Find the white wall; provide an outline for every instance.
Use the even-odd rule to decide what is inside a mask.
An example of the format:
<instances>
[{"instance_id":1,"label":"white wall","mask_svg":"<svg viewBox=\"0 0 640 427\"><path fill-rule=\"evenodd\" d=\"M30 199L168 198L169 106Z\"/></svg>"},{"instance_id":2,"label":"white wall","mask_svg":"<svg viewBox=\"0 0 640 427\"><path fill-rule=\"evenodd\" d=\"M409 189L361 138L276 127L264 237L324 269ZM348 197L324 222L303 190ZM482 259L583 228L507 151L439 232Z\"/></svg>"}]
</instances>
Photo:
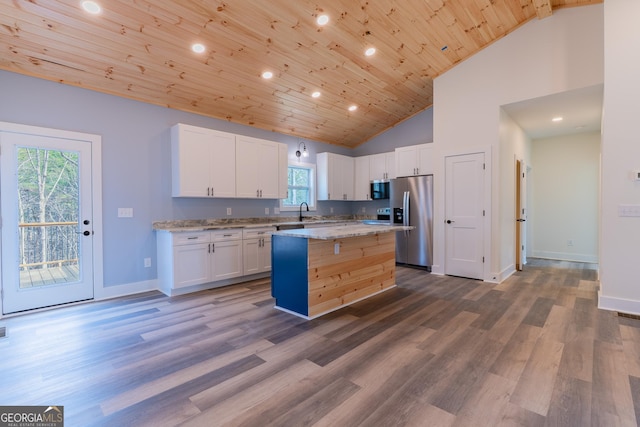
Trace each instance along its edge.
<instances>
[{"instance_id":1,"label":"white wall","mask_svg":"<svg viewBox=\"0 0 640 427\"><path fill-rule=\"evenodd\" d=\"M534 140L532 144L531 177L532 183L531 206L528 219L532 224L532 233L530 237L532 256L546 258L586 262L598 262L600 155L600 145L601 137L599 133L583 133L544 139ZM569 245L569 239L573 244Z\"/></svg>"},{"instance_id":2,"label":"white wall","mask_svg":"<svg viewBox=\"0 0 640 427\"><path fill-rule=\"evenodd\" d=\"M500 204L514 205L514 194L509 189L501 187L501 179L513 179L511 170L502 171L499 165L505 165L500 158L500 105L604 83L603 54L604 47L603 4L556 10L551 17L541 20L533 20L434 80L434 147L437 153L436 174L444 176L444 154L482 149L492 155L491 185L487 210L491 216L485 234L490 248L485 255L485 280L491 280L509 269L509 254L513 252L513 244L507 238L503 247L502 236L508 234L512 224L500 216ZM435 197L434 262L437 266L436 272L444 273L444 183L436 180Z\"/></svg>"},{"instance_id":3,"label":"white wall","mask_svg":"<svg viewBox=\"0 0 640 427\"><path fill-rule=\"evenodd\" d=\"M640 56L637 51L640 44L640 27L637 22L640 15L640 0L606 0L604 6L605 30L605 58L604 111L602 145L602 227L600 251L600 272L601 286L599 303L601 307L632 313L640 314L640 218L618 217L618 207L622 204L640 204L640 182L631 180L631 172L640 168L640 140L638 126L640 111L637 104L640 97L640 85L638 81L640 74Z\"/></svg>"}]
</instances>

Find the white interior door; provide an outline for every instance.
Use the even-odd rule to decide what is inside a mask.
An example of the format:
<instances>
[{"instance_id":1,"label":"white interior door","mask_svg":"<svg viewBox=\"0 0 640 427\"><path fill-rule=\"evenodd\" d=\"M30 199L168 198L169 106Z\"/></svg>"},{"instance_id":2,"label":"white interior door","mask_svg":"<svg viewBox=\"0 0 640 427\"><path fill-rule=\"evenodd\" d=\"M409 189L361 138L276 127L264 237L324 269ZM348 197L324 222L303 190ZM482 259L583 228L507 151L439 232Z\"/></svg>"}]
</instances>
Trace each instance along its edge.
<instances>
[{"instance_id":1,"label":"white interior door","mask_svg":"<svg viewBox=\"0 0 640 427\"><path fill-rule=\"evenodd\" d=\"M484 183L484 153L479 153L445 157L445 274L478 279L483 279L484 245L483 217Z\"/></svg>"},{"instance_id":2,"label":"white interior door","mask_svg":"<svg viewBox=\"0 0 640 427\"><path fill-rule=\"evenodd\" d=\"M93 250L92 159L92 144L88 141L16 132L0 132L0 181L2 188L0 199L2 219L2 310L4 314L90 299L94 297Z\"/></svg>"}]
</instances>

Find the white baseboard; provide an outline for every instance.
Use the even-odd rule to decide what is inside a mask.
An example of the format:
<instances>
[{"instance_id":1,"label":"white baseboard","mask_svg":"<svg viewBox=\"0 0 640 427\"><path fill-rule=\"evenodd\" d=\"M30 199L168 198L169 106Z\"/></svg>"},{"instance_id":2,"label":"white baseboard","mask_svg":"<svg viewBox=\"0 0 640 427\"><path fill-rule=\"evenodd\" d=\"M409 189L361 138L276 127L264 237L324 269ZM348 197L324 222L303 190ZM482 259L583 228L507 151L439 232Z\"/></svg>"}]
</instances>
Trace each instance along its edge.
<instances>
[{"instance_id":1,"label":"white baseboard","mask_svg":"<svg viewBox=\"0 0 640 427\"><path fill-rule=\"evenodd\" d=\"M630 314L640 315L640 301L617 298L604 296L601 293L601 289L598 292L598 308L605 310L613 311Z\"/></svg>"},{"instance_id":2,"label":"white baseboard","mask_svg":"<svg viewBox=\"0 0 640 427\"><path fill-rule=\"evenodd\" d=\"M515 265L511 264L499 272L492 272L489 277L485 278L484 282L493 283L500 283L508 278L516 272Z\"/></svg>"},{"instance_id":3,"label":"white baseboard","mask_svg":"<svg viewBox=\"0 0 640 427\"><path fill-rule=\"evenodd\" d=\"M152 280L137 282L114 286L104 287L95 290L94 301L102 300L126 296L156 290L158 290L158 282L156 278Z\"/></svg>"},{"instance_id":4,"label":"white baseboard","mask_svg":"<svg viewBox=\"0 0 640 427\"><path fill-rule=\"evenodd\" d=\"M533 250L531 256L531 257L536 258L541 258L559 260L576 262L599 263L598 255L588 254L583 254L560 252Z\"/></svg>"}]
</instances>

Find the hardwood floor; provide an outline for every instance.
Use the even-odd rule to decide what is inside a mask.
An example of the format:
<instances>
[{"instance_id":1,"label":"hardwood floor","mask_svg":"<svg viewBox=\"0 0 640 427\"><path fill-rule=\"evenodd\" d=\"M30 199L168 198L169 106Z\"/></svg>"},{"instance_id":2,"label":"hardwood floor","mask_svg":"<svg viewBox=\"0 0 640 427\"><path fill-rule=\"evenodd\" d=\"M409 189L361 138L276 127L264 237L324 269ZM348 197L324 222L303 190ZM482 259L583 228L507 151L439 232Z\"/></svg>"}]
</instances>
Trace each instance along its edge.
<instances>
[{"instance_id":1,"label":"hardwood floor","mask_svg":"<svg viewBox=\"0 0 640 427\"><path fill-rule=\"evenodd\" d=\"M499 285L452 277L435 276L416 269L397 268L397 288L310 322L273 309L268 279L172 298L156 293L75 306L0 320L8 335L0 340L0 405L64 405L66 426L269 426L514 426L635 426L640 418L640 321L596 309L596 274L594 270L530 265Z\"/></svg>"}]
</instances>

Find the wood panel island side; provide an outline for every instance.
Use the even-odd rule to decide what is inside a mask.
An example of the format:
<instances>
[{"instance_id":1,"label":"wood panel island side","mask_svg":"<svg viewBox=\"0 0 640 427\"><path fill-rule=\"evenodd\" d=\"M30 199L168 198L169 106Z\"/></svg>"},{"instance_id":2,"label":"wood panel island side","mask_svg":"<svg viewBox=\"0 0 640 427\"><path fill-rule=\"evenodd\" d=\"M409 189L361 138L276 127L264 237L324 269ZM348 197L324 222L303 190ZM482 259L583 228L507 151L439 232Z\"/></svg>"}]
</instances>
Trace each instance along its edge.
<instances>
[{"instance_id":1,"label":"wood panel island side","mask_svg":"<svg viewBox=\"0 0 640 427\"><path fill-rule=\"evenodd\" d=\"M395 286L395 232L408 230L413 227L359 224L337 227L298 229L275 232L272 237L272 295L276 301L275 308L294 314L307 319L312 319L382 292Z\"/></svg>"}]
</instances>

